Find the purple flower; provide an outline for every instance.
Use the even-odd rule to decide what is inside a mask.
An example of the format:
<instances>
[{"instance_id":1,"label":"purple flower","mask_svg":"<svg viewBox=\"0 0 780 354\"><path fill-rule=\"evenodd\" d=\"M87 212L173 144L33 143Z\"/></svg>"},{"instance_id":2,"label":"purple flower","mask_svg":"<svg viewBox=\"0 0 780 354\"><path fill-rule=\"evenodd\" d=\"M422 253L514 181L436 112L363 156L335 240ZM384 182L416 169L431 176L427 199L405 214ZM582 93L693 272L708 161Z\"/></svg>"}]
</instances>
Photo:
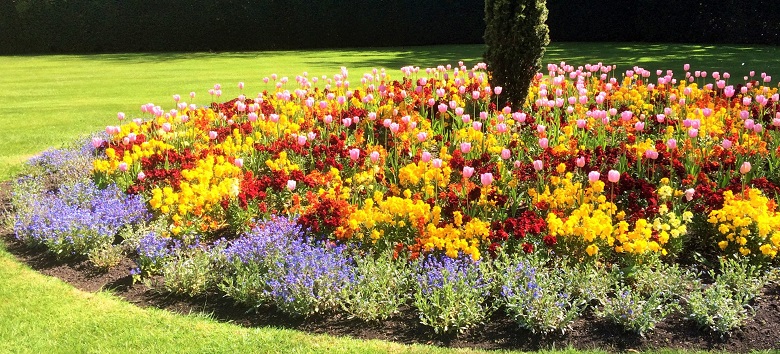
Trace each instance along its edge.
<instances>
[{"instance_id":1,"label":"purple flower","mask_svg":"<svg viewBox=\"0 0 780 354\"><path fill-rule=\"evenodd\" d=\"M19 212L15 217L14 231L16 238L34 244L44 245L51 251L60 255L86 255L90 250L113 243L115 236L122 227L149 220L151 216L148 212L140 196L128 196L121 192L114 184L100 190L92 181L63 186L57 193L52 192L29 196L34 198L27 203L28 209Z\"/></svg>"}]
</instances>

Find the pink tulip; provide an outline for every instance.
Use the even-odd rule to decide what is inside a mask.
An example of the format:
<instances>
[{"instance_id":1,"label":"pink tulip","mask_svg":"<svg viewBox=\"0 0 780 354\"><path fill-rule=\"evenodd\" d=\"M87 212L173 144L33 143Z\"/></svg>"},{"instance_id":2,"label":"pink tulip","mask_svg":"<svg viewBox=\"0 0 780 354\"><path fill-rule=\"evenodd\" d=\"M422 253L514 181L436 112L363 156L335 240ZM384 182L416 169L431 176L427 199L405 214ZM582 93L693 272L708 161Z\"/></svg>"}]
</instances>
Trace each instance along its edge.
<instances>
[{"instance_id":1,"label":"pink tulip","mask_svg":"<svg viewBox=\"0 0 780 354\"><path fill-rule=\"evenodd\" d=\"M492 173L484 173L480 175L480 180L483 186L487 186L491 184L494 180Z\"/></svg>"},{"instance_id":2,"label":"pink tulip","mask_svg":"<svg viewBox=\"0 0 780 354\"><path fill-rule=\"evenodd\" d=\"M743 174L747 174L751 169L751 165L750 162L746 161L740 166L739 172Z\"/></svg>"},{"instance_id":3,"label":"pink tulip","mask_svg":"<svg viewBox=\"0 0 780 354\"><path fill-rule=\"evenodd\" d=\"M117 115L118 120L120 120L120 121L125 119L125 113L123 112L118 112Z\"/></svg>"},{"instance_id":4,"label":"pink tulip","mask_svg":"<svg viewBox=\"0 0 780 354\"><path fill-rule=\"evenodd\" d=\"M104 140L100 138L95 137L91 139L91 145L96 149L103 145Z\"/></svg>"},{"instance_id":5,"label":"pink tulip","mask_svg":"<svg viewBox=\"0 0 780 354\"><path fill-rule=\"evenodd\" d=\"M162 130L166 132L170 132L172 129L172 125L168 122L162 124Z\"/></svg>"},{"instance_id":6,"label":"pink tulip","mask_svg":"<svg viewBox=\"0 0 780 354\"><path fill-rule=\"evenodd\" d=\"M685 193L685 197L687 201L691 201L692 200L695 193L695 189L691 188L687 189L686 189L684 193Z\"/></svg>"},{"instance_id":7,"label":"pink tulip","mask_svg":"<svg viewBox=\"0 0 780 354\"><path fill-rule=\"evenodd\" d=\"M474 173L474 168L468 166L464 166L463 169L462 174L464 178L470 178Z\"/></svg>"},{"instance_id":8,"label":"pink tulip","mask_svg":"<svg viewBox=\"0 0 780 354\"><path fill-rule=\"evenodd\" d=\"M546 131L546 127L543 125L537 125L537 131L538 133L542 133Z\"/></svg>"},{"instance_id":9,"label":"pink tulip","mask_svg":"<svg viewBox=\"0 0 780 354\"><path fill-rule=\"evenodd\" d=\"M143 171L139 171L137 175L137 179L140 181L144 180L146 177L145 173Z\"/></svg>"},{"instance_id":10,"label":"pink tulip","mask_svg":"<svg viewBox=\"0 0 780 354\"><path fill-rule=\"evenodd\" d=\"M427 132L419 132L417 135L419 142L424 142L427 138Z\"/></svg>"},{"instance_id":11,"label":"pink tulip","mask_svg":"<svg viewBox=\"0 0 780 354\"><path fill-rule=\"evenodd\" d=\"M620 177L620 172L619 172L616 170L610 170L608 173L608 180L613 183L617 183L619 181Z\"/></svg>"},{"instance_id":12,"label":"pink tulip","mask_svg":"<svg viewBox=\"0 0 780 354\"><path fill-rule=\"evenodd\" d=\"M218 136L218 133L215 131L210 131L209 134L209 139L212 140L216 140Z\"/></svg>"},{"instance_id":13,"label":"pink tulip","mask_svg":"<svg viewBox=\"0 0 780 354\"><path fill-rule=\"evenodd\" d=\"M438 111L441 113L443 113L447 111L448 110L448 106L446 104L442 103L438 105Z\"/></svg>"},{"instance_id":14,"label":"pink tulip","mask_svg":"<svg viewBox=\"0 0 780 354\"><path fill-rule=\"evenodd\" d=\"M472 125L472 128L476 131L480 131L482 128L482 123L478 121L474 121Z\"/></svg>"},{"instance_id":15,"label":"pink tulip","mask_svg":"<svg viewBox=\"0 0 780 354\"><path fill-rule=\"evenodd\" d=\"M457 107L454 109L455 111L456 116L462 116L464 112L464 109L461 107Z\"/></svg>"},{"instance_id":16,"label":"pink tulip","mask_svg":"<svg viewBox=\"0 0 780 354\"><path fill-rule=\"evenodd\" d=\"M578 128L583 129L587 126L587 120L583 119L577 119L576 124Z\"/></svg>"},{"instance_id":17,"label":"pink tulip","mask_svg":"<svg viewBox=\"0 0 780 354\"><path fill-rule=\"evenodd\" d=\"M594 182L598 181L600 178L600 173L596 171L592 171L588 174L588 178L591 183Z\"/></svg>"},{"instance_id":18,"label":"pink tulip","mask_svg":"<svg viewBox=\"0 0 780 354\"><path fill-rule=\"evenodd\" d=\"M431 160L431 163L434 168L442 168L443 164L443 160L439 158L438 158Z\"/></svg>"},{"instance_id":19,"label":"pink tulip","mask_svg":"<svg viewBox=\"0 0 780 354\"><path fill-rule=\"evenodd\" d=\"M732 142L728 139L724 139L721 144L724 149L728 149L732 147Z\"/></svg>"},{"instance_id":20,"label":"pink tulip","mask_svg":"<svg viewBox=\"0 0 780 354\"><path fill-rule=\"evenodd\" d=\"M305 135L301 135L297 136L297 141L298 145L302 146L306 144L307 138Z\"/></svg>"},{"instance_id":21,"label":"pink tulip","mask_svg":"<svg viewBox=\"0 0 780 354\"><path fill-rule=\"evenodd\" d=\"M120 162L118 165L118 167L119 171L124 172L126 172L128 169L128 164L124 162Z\"/></svg>"},{"instance_id":22,"label":"pink tulip","mask_svg":"<svg viewBox=\"0 0 780 354\"><path fill-rule=\"evenodd\" d=\"M349 152L350 158L354 161L355 161L359 158L360 154L360 150L357 148L352 148L354 149L350 149Z\"/></svg>"},{"instance_id":23,"label":"pink tulip","mask_svg":"<svg viewBox=\"0 0 780 354\"><path fill-rule=\"evenodd\" d=\"M498 133L502 133L502 134L507 132L508 130L507 125L503 123L500 123L496 125L496 129Z\"/></svg>"},{"instance_id":24,"label":"pink tulip","mask_svg":"<svg viewBox=\"0 0 780 354\"><path fill-rule=\"evenodd\" d=\"M539 160L535 160L534 162L533 160L533 166L534 170L538 172L542 170L543 168L543 161Z\"/></svg>"},{"instance_id":25,"label":"pink tulip","mask_svg":"<svg viewBox=\"0 0 780 354\"><path fill-rule=\"evenodd\" d=\"M427 163L428 162L431 160L432 156L428 151L423 151L421 155L421 159L422 161Z\"/></svg>"},{"instance_id":26,"label":"pink tulip","mask_svg":"<svg viewBox=\"0 0 780 354\"><path fill-rule=\"evenodd\" d=\"M494 92L496 95L500 95L502 93L502 89L504 89L500 86L496 86L495 88L494 86Z\"/></svg>"},{"instance_id":27,"label":"pink tulip","mask_svg":"<svg viewBox=\"0 0 780 354\"><path fill-rule=\"evenodd\" d=\"M657 151L650 149L649 149L645 151L645 157L654 160L658 158L658 156L659 156Z\"/></svg>"},{"instance_id":28,"label":"pink tulip","mask_svg":"<svg viewBox=\"0 0 780 354\"><path fill-rule=\"evenodd\" d=\"M675 139L671 138L668 140L667 140L666 144L669 149L676 149L677 147L677 142Z\"/></svg>"},{"instance_id":29,"label":"pink tulip","mask_svg":"<svg viewBox=\"0 0 780 354\"><path fill-rule=\"evenodd\" d=\"M289 191L293 191L296 187L297 186L297 182L294 180L288 180L286 186Z\"/></svg>"},{"instance_id":30,"label":"pink tulip","mask_svg":"<svg viewBox=\"0 0 780 354\"><path fill-rule=\"evenodd\" d=\"M462 142L460 145L460 149L463 154L466 154L470 152L472 147L471 143L469 142Z\"/></svg>"},{"instance_id":31,"label":"pink tulip","mask_svg":"<svg viewBox=\"0 0 780 354\"><path fill-rule=\"evenodd\" d=\"M547 138L540 138L538 141L541 148L543 149L547 149L549 145L549 142Z\"/></svg>"},{"instance_id":32,"label":"pink tulip","mask_svg":"<svg viewBox=\"0 0 780 354\"><path fill-rule=\"evenodd\" d=\"M580 168L584 167L585 163L586 162L584 157L582 156L581 156L577 158L575 162L576 166Z\"/></svg>"},{"instance_id":33,"label":"pink tulip","mask_svg":"<svg viewBox=\"0 0 780 354\"><path fill-rule=\"evenodd\" d=\"M509 159L511 156L511 151L508 149L502 149L501 154L501 158L505 160Z\"/></svg>"},{"instance_id":34,"label":"pink tulip","mask_svg":"<svg viewBox=\"0 0 780 354\"><path fill-rule=\"evenodd\" d=\"M463 122L463 123L468 124L471 120L471 118L469 114L463 114L461 118Z\"/></svg>"},{"instance_id":35,"label":"pink tulip","mask_svg":"<svg viewBox=\"0 0 780 354\"><path fill-rule=\"evenodd\" d=\"M400 128L399 124L394 122L392 123L391 123L389 127L392 133L394 134L398 132Z\"/></svg>"},{"instance_id":36,"label":"pink tulip","mask_svg":"<svg viewBox=\"0 0 780 354\"><path fill-rule=\"evenodd\" d=\"M689 128L688 133L688 135L692 138L696 138L698 135L698 129L694 128Z\"/></svg>"}]
</instances>

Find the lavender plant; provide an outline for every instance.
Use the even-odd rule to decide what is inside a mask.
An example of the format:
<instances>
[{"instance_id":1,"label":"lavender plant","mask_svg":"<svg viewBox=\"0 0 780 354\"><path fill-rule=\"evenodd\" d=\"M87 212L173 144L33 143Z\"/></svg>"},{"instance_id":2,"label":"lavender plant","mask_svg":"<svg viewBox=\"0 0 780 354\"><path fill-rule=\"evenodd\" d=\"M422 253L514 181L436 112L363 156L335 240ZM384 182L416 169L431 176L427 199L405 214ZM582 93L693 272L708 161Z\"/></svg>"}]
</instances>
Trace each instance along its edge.
<instances>
[{"instance_id":1,"label":"lavender plant","mask_svg":"<svg viewBox=\"0 0 780 354\"><path fill-rule=\"evenodd\" d=\"M421 322L425 325L432 327L436 333L461 332L481 322L491 314L493 308L487 301L490 291L491 280L484 277L485 265L462 256L456 259L428 254L418 265L414 303L419 313Z\"/></svg>"},{"instance_id":2,"label":"lavender plant","mask_svg":"<svg viewBox=\"0 0 780 354\"><path fill-rule=\"evenodd\" d=\"M642 292L621 283L617 288L613 297L608 297L602 301L602 307L596 311L596 315L603 318L622 327L626 330L631 331L643 336L649 331L655 328L655 325L679 307L676 303L667 303L663 293L656 290L647 295L642 294Z\"/></svg>"},{"instance_id":3,"label":"lavender plant","mask_svg":"<svg viewBox=\"0 0 780 354\"><path fill-rule=\"evenodd\" d=\"M385 252L377 257L367 254L354 257L355 261L355 281L343 289L343 309L351 315L366 321L374 321L386 319L398 311L398 308L409 300L412 287L411 276L411 269L407 262L394 260L391 253Z\"/></svg>"},{"instance_id":4,"label":"lavender plant","mask_svg":"<svg viewBox=\"0 0 780 354\"><path fill-rule=\"evenodd\" d=\"M293 240L302 238L304 234L302 229L292 220L281 218L273 218L265 222L260 223L248 234L231 242L222 252L226 271L224 282L219 285L221 290L239 302L255 307L268 304L269 300L266 295L266 281L269 268L285 257L285 251Z\"/></svg>"},{"instance_id":5,"label":"lavender plant","mask_svg":"<svg viewBox=\"0 0 780 354\"><path fill-rule=\"evenodd\" d=\"M70 186L66 185L61 188L58 193L50 192L39 195L30 195L26 197L35 197L27 203L27 207L17 213L14 222L14 230L16 238L32 245L42 245L58 256L86 256L93 250L112 244L119 230L125 226L148 220L150 215L140 197L124 195L114 184L102 190L91 182L80 182Z\"/></svg>"},{"instance_id":6,"label":"lavender plant","mask_svg":"<svg viewBox=\"0 0 780 354\"><path fill-rule=\"evenodd\" d=\"M548 333L556 331L564 332L579 315L587 302L575 293L574 283L569 281L571 272L567 272L562 269L544 269L535 264L529 259L522 259L508 264L502 277L503 281L499 300L505 307L507 312L521 327L526 328L534 332Z\"/></svg>"},{"instance_id":7,"label":"lavender plant","mask_svg":"<svg viewBox=\"0 0 780 354\"><path fill-rule=\"evenodd\" d=\"M276 218L262 225L245 237L234 242L224 250L225 260L232 274L222 287L225 292L239 301L254 306L270 303L274 304L282 311L295 316L307 316L335 309L340 303L340 294L354 279L353 262L342 246L308 241L300 227L295 225L295 220Z\"/></svg>"},{"instance_id":8,"label":"lavender plant","mask_svg":"<svg viewBox=\"0 0 780 354\"><path fill-rule=\"evenodd\" d=\"M317 313L323 313L337 308L340 303L340 294L354 279L352 259L344 252L345 248L341 246L335 246L324 243L309 243L304 240L293 240L285 257L275 262L269 269L266 282L265 295L283 312L296 316L307 316Z\"/></svg>"},{"instance_id":9,"label":"lavender plant","mask_svg":"<svg viewBox=\"0 0 780 354\"><path fill-rule=\"evenodd\" d=\"M705 287L700 287L691 293L685 298L686 302L685 311L687 316L701 327L709 329L723 336L742 326L752 314L752 310L749 304L751 300L759 295L762 288L766 285L768 278L756 266L733 259L720 259L720 274L711 273L715 283Z\"/></svg>"},{"instance_id":10,"label":"lavender plant","mask_svg":"<svg viewBox=\"0 0 780 354\"><path fill-rule=\"evenodd\" d=\"M135 261L138 267L133 272L135 280L139 280L144 275L151 275L160 274L165 263L174 257L176 249L180 248L181 244L178 240L160 236L157 232L150 232L138 241L136 251L137 257Z\"/></svg>"},{"instance_id":11,"label":"lavender plant","mask_svg":"<svg viewBox=\"0 0 780 354\"><path fill-rule=\"evenodd\" d=\"M93 149L90 144L83 141L78 141L72 146L66 147L62 149L49 149L30 159L26 163L26 167L24 174L29 177L37 177L42 187L49 191L55 191L61 186L72 185L79 182L85 182L89 180L91 176L92 163L94 159Z\"/></svg>"}]
</instances>

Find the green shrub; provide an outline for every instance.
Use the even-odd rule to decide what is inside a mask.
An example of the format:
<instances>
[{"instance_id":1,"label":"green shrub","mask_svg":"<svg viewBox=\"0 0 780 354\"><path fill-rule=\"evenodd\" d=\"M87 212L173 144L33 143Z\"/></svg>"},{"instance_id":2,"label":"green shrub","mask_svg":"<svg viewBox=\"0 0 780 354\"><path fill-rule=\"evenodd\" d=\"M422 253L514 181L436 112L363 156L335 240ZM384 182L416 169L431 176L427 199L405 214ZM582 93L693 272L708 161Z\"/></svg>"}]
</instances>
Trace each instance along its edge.
<instances>
[{"instance_id":1,"label":"green shrub","mask_svg":"<svg viewBox=\"0 0 780 354\"><path fill-rule=\"evenodd\" d=\"M541 60L545 52L545 48L549 43L549 29L545 23L548 13L545 0L485 0L485 16L486 28L484 38L487 49L484 56L489 70L492 74L490 81L493 87L502 86L505 94L499 97L510 104L516 109L522 106L526 99L532 79L541 67Z\"/></svg>"}]
</instances>

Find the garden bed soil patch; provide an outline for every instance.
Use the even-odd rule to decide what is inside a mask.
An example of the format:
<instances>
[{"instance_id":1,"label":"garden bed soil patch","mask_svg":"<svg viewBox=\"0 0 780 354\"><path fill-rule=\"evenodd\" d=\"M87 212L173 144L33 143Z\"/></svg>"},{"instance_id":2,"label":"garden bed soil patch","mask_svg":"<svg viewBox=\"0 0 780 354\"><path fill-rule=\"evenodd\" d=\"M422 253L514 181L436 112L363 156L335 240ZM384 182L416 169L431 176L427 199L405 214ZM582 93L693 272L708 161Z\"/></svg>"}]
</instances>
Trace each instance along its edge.
<instances>
[{"instance_id":1,"label":"garden bed soil patch","mask_svg":"<svg viewBox=\"0 0 780 354\"><path fill-rule=\"evenodd\" d=\"M719 350L744 353L754 350L780 349L780 286L777 282L769 284L752 304L755 314L742 329L724 337L698 328L695 324L679 315L670 316L644 337L625 332L618 327L588 314L575 322L571 329L564 334L539 335L520 328L499 310L483 325L459 335L437 335L421 324L413 308L407 307L388 320L376 323L368 323L339 314L314 316L310 318L292 318L271 307L250 309L217 293L192 298L165 294L140 283L133 283L129 270L136 266L132 260L125 258L116 266L107 271L97 270L84 260L58 260L45 250L28 247L14 238L4 222L0 226L0 240L5 248L21 262L43 274L58 278L81 290L90 292L107 291L142 308L154 307L182 314L205 313L217 320L248 327L271 327L295 329L311 333L321 333L365 339L377 339L409 344L416 343L450 347L484 349L514 349L528 351L543 349L573 347L579 349L602 349L612 351L622 351L664 348ZM0 184L0 204L5 211L10 209L10 182Z\"/></svg>"}]
</instances>

